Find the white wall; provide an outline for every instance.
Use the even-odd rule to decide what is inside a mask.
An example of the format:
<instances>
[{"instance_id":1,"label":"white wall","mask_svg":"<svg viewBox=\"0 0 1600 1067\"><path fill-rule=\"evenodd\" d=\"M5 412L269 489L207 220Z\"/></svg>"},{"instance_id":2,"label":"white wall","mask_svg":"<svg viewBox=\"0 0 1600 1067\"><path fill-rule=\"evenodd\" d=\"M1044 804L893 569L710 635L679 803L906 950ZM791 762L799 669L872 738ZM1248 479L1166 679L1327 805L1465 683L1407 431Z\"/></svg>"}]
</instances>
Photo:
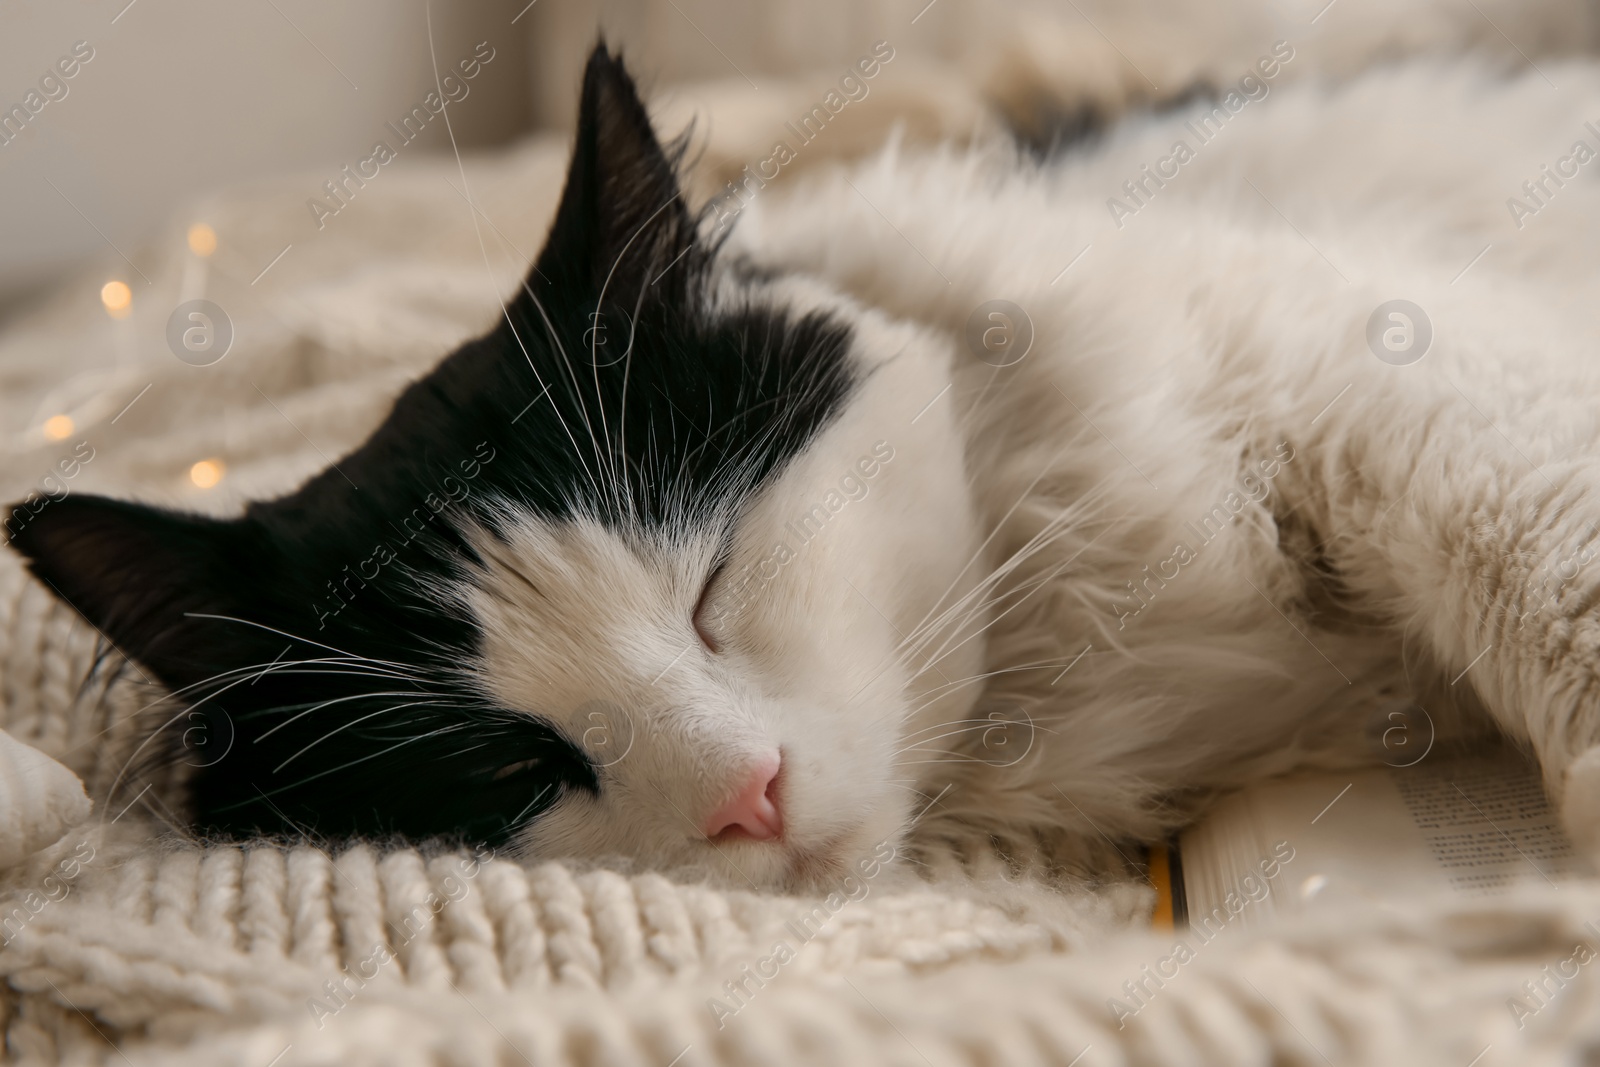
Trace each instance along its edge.
<instances>
[{"instance_id":1,"label":"white wall","mask_svg":"<svg viewBox=\"0 0 1600 1067\"><path fill-rule=\"evenodd\" d=\"M77 41L86 41L95 54L66 85L66 97L45 103L22 134L0 148L0 302L41 284L76 260L114 243L127 251L181 202L198 193L260 174L306 167L335 169L366 154L386 121L396 121L434 87L424 0L134 0L73 0L69 3L23 0L0 5L0 110L20 103ZM500 142L524 130L531 120L526 19L511 24L527 0L432 0L434 48L442 69L471 54L477 41L490 41L496 55L450 115L462 147ZM409 151L449 150L442 123L434 123Z\"/></svg>"},{"instance_id":2,"label":"white wall","mask_svg":"<svg viewBox=\"0 0 1600 1067\"><path fill-rule=\"evenodd\" d=\"M735 92L745 76L753 99L764 77L799 75L845 67L870 49L874 40L891 40L898 52L925 60L947 60L973 49L972 20L1005 13L1013 0L937 0L941 15L960 7L957 17L918 18L929 0L557 0L541 0L522 21L531 22L538 39L531 71L537 120L542 125L568 129L576 110L577 88L589 46L601 28L612 45L623 49L635 73L650 87L706 80L728 81Z\"/></svg>"}]
</instances>

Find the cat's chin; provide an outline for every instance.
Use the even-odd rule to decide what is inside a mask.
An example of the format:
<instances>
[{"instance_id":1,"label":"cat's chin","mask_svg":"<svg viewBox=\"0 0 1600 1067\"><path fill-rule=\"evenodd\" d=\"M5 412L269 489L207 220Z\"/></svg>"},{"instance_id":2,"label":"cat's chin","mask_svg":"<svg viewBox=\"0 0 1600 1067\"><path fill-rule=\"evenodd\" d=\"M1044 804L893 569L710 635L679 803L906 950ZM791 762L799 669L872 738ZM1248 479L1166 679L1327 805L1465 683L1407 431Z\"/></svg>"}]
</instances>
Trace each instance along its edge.
<instances>
[{"instance_id":1,"label":"cat's chin","mask_svg":"<svg viewBox=\"0 0 1600 1067\"><path fill-rule=\"evenodd\" d=\"M790 846L780 888L792 892L808 892L823 895L842 893L853 898L863 884L873 881L899 854L899 835L875 836L867 825L836 834L813 845Z\"/></svg>"},{"instance_id":2,"label":"cat's chin","mask_svg":"<svg viewBox=\"0 0 1600 1067\"><path fill-rule=\"evenodd\" d=\"M855 892L859 883L870 882L897 854L894 840L871 841L865 827L843 831L811 844L793 845L782 842L751 842L733 846L721 846L710 856L678 867L671 873L689 880L703 878L732 888L819 895Z\"/></svg>"},{"instance_id":3,"label":"cat's chin","mask_svg":"<svg viewBox=\"0 0 1600 1067\"><path fill-rule=\"evenodd\" d=\"M783 887L791 890L820 889L850 873L850 858L845 847L851 835L841 835L817 846L790 850L789 861L783 877Z\"/></svg>"}]
</instances>

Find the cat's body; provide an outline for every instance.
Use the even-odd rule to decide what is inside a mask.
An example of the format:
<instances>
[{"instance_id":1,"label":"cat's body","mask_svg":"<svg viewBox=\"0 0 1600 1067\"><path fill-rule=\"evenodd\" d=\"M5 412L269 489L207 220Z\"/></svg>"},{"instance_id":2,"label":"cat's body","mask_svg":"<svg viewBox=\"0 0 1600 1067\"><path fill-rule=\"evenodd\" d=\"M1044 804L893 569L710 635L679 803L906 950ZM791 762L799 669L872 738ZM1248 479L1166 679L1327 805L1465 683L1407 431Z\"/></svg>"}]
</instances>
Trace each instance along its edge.
<instances>
[{"instance_id":1,"label":"cat's body","mask_svg":"<svg viewBox=\"0 0 1600 1067\"><path fill-rule=\"evenodd\" d=\"M1509 80L1468 61L1377 70L1343 88L1293 87L1219 125L1215 100L1128 124L1102 144L1037 171L958 153L885 157L797 190L763 190L743 216L733 244L765 264L824 277L868 304L936 328L955 347L953 389L936 402L958 412L991 580L984 688L972 718L1031 723L987 737L1042 749L1015 766L969 733L962 763L923 767L923 789L953 785L940 807L956 825L1006 834L1028 824L1145 837L1193 815L1189 800L1312 760L1411 762L1433 741L1484 728L1483 704L1509 736L1532 745L1559 797L1570 761L1600 739L1595 676L1599 485L1600 289L1600 184L1574 144L1600 145L1585 120L1600 115L1600 72L1590 65L1559 66L1560 95L1534 71ZM984 362L968 343L969 315L996 298L1012 302L1031 320L1032 348ZM1432 348L1377 358L1367 336L1369 317L1396 298L1417 303L1431 321ZM1159 185L1147 175L1181 141L1197 155ZM946 382L935 377L918 394L931 400ZM1591 816L1568 812L1580 837Z\"/></svg>"},{"instance_id":2,"label":"cat's body","mask_svg":"<svg viewBox=\"0 0 1600 1067\"><path fill-rule=\"evenodd\" d=\"M1509 80L1466 63L1374 72L1337 91L1287 88L1228 116L1207 144L1183 130L1211 104L1130 123L1101 144L1034 168L1001 151L884 157L844 173L759 191L720 250L707 217L695 228L621 67L601 52L591 61L574 165L550 242L502 325L406 393L378 435L300 491L226 524L75 498L46 511L15 539L41 576L179 694L145 755L172 749L172 725L195 711L239 730L231 755L195 773L194 814L209 829L463 835L511 842L529 855L629 860L767 886L827 879L922 817L940 832L1060 831L1087 840L1155 837L1215 790L1307 761L1381 759L1372 723L1403 707L1417 744L1490 717L1537 752L1575 830L1593 845L1590 749L1597 737L1594 532L1600 516L1596 278L1600 199L1586 165L1519 231L1506 206L1524 176L1519 154L1557 162L1600 113L1600 71L1561 67L1594 106L1582 115L1533 76ZM1396 298L1422 307L1434 337L1420 362L1382 362L1367 341L1368 318ZM1020 306L1032 328L1026 353L981 342L991 300ZM1197 155L1139 198L1124 192L1182 138Z\"/></svg>"}]
</instances>

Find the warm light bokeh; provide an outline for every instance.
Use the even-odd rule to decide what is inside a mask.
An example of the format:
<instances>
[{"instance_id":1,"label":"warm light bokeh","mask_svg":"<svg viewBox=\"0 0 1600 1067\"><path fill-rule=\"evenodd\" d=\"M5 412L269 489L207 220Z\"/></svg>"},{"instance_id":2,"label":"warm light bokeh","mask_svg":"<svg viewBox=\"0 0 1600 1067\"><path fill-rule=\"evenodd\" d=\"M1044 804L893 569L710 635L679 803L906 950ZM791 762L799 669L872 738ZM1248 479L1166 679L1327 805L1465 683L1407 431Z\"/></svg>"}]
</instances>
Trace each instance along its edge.
<instances>
[{"instance_id":1,"label":"warm light bokeh","mask_svg":"<svg viewBox=\"0 0 1600 1067\"><path fill-rule=\"evenodd\" d=\"M189 478L193 484L202 489L208 489L217 485L223 478L226 470L225 465L220 459L208 459L197 462L190 467Z\"/></svg>"},{"instance_id":2,"label":"warm light bokeh","mask_svg":"<svg viewBox=\"0 0 1600 1067\"><path fill-rule=\"evenodd\" d=\"M127 284L119 280L106 282L100 292L101 301L108 313L115 318L124 318L130 313L132 296L131 290Z\"/></svg>"},{"instance_id":3,"label":"warm light bokeh","mask_svg":"<svg viewBox=\"0 0 1600 1067\"><path fill-rule=\"evenodd\" d=\"M197 223L190 226L187 232L187 243L189 248L194 254L203 258L211 255L217 247L217 235L212 227L204 223Z\"/></svg>"},{"instance_id":4,"label":"warm light bokeh","mask_svg":"<svg viewBox=\"0 0 1600 1067\"><path fill-rule=\"evenodd\" d=\"M66 414L58 414L47 419L43 425L43 431L46 437L51 440L62 440L70 436L75 428L74 420Z\"/></svg>"}]
</instances>

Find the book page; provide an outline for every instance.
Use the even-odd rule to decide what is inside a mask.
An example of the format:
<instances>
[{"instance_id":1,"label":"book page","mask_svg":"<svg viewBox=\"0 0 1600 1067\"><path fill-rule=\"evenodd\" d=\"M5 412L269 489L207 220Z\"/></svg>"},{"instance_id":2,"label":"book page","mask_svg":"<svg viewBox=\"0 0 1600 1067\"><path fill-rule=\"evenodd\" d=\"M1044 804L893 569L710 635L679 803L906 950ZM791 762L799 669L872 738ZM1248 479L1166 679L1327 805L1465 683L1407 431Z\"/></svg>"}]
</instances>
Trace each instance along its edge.
<instances>
[{"instance_id":1,"label":"book page","mask_svg":"<svg viewBox=\"0 0 1600 1067\"><path fill-rule=\"evenodd\" d=\"M1570 876L1580 868L1577 855L1558 825L1535 768L1484 759L1422 774L1389 773L1432 858L1452 889L1465 892L1490 892L1508 889L1531 872L1554 879Z\"/></svg>"},{"instance_id":2,"label":"book page","mask_svg":"<svg viewBox=\"0 0 1600 1067\"><path fill-rule=\"evenodd\" d=\"M1211 814L1181 837L1180 858L1190 923L1204 918L1207 927L1256 925L1279 912L1303 910L1323 902L1357 899L1381 906L1431 893L1498 894L1524 883L1555 883L1589 871L1561 830L1544 793L1536 766L1514 749L1500 748L1467 755L1433 754L1414 767L1379 767L1343 772L1307 771L1256 785L1224 799Z\"/></svg>"}]
</instances>

